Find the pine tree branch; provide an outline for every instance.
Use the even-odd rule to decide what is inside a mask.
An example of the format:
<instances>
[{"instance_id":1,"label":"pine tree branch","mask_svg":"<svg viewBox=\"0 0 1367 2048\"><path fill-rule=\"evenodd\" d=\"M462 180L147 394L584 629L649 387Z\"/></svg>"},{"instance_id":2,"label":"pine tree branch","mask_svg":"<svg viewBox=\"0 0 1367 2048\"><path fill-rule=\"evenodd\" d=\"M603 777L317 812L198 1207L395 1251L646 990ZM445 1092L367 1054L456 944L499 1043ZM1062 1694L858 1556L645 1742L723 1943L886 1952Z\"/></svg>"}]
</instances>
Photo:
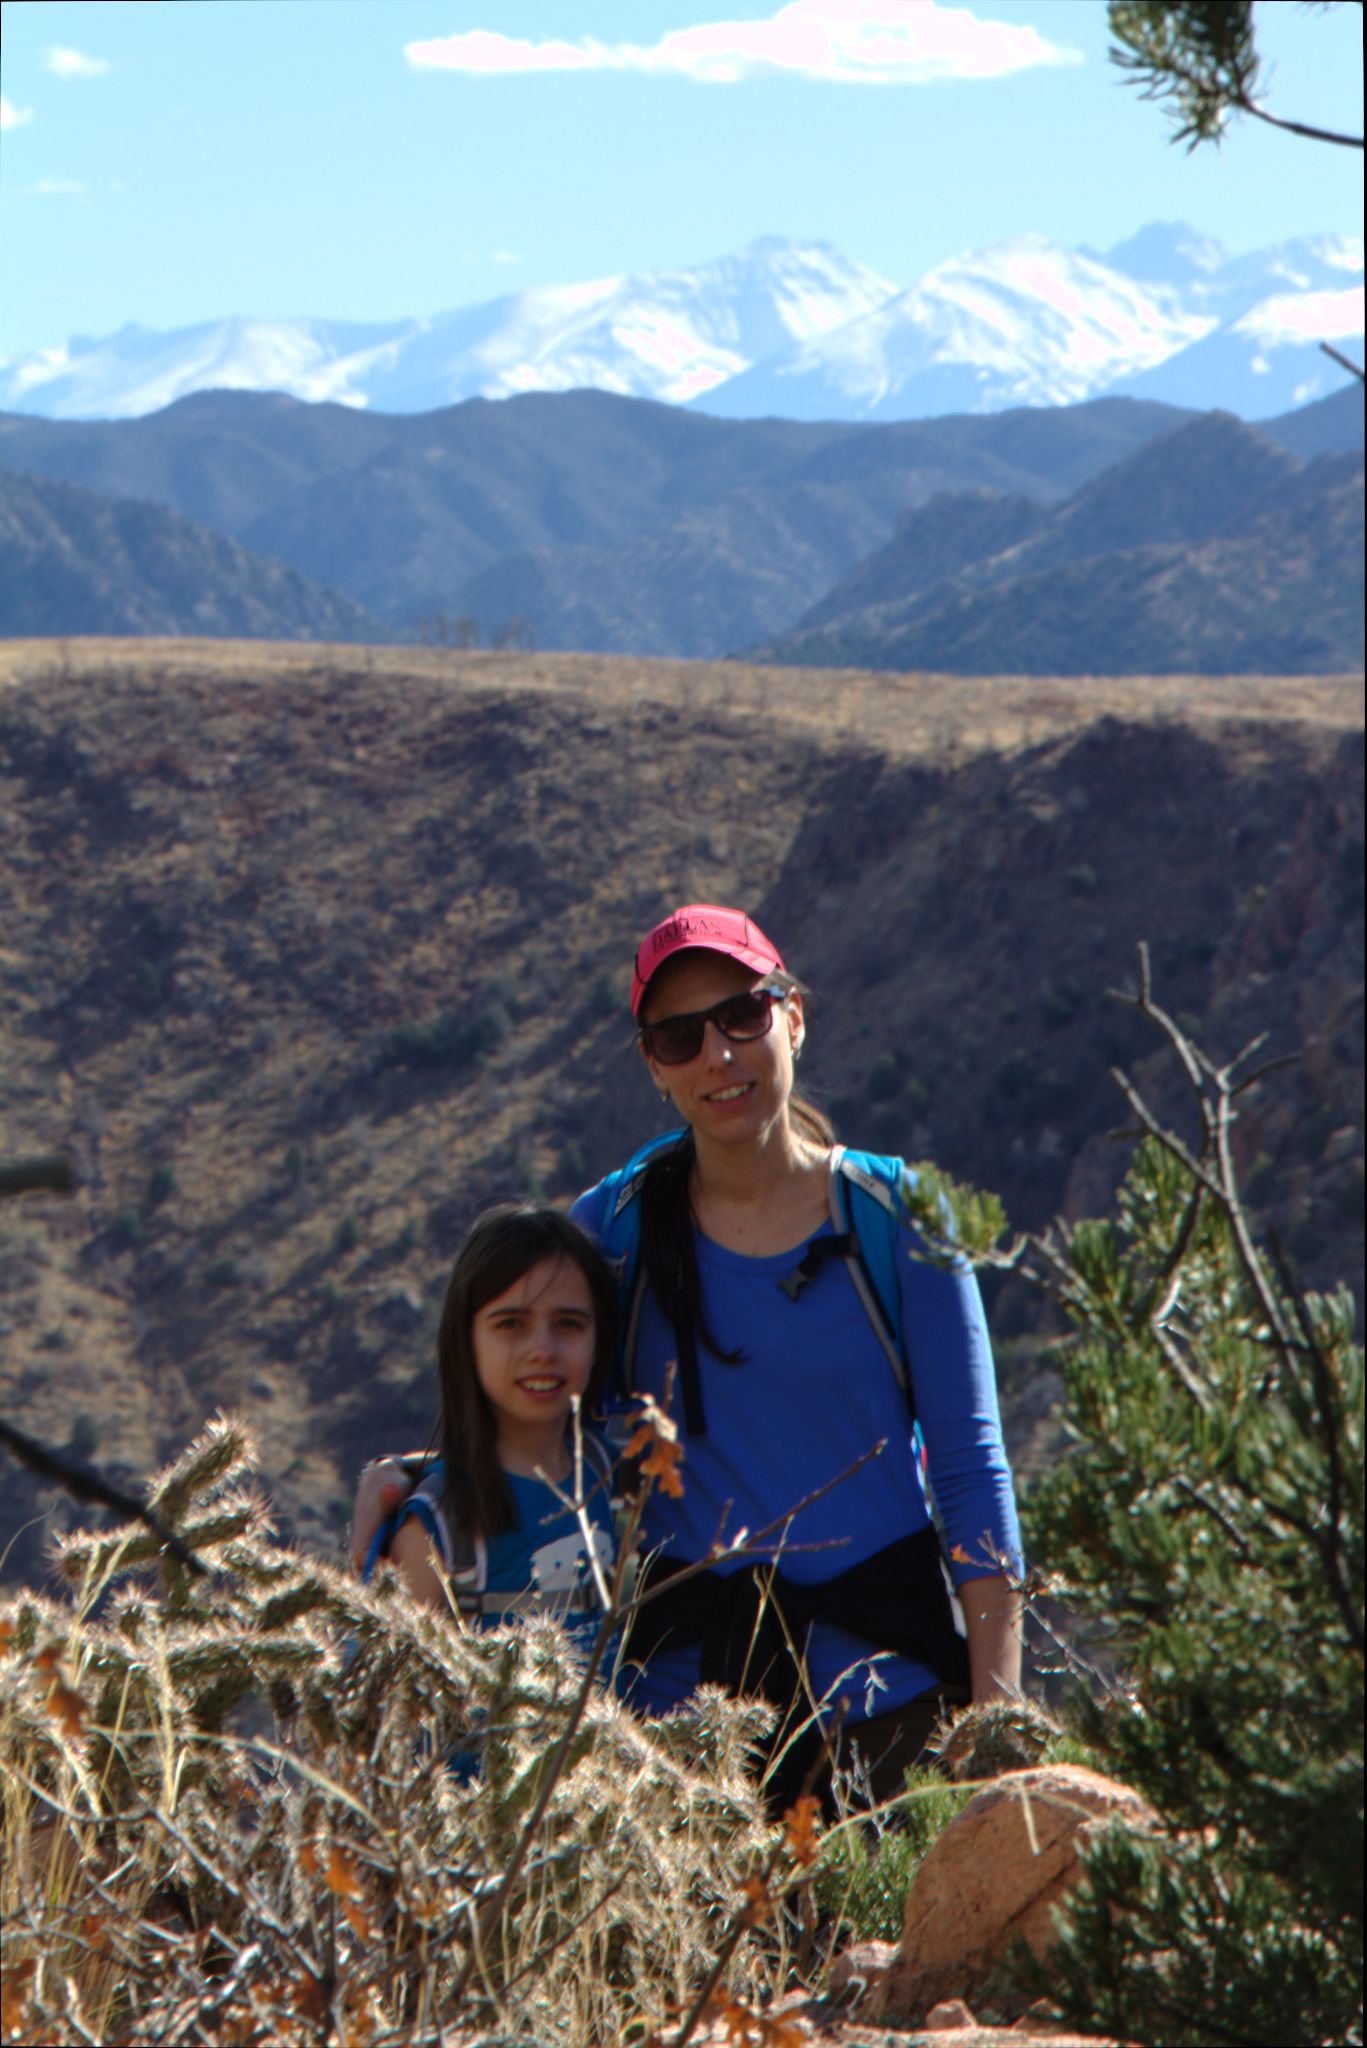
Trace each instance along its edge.
<instances>
[{"instance_id":1,"label":"pine tree branch","mask_svg":"<svg viewBox=\"0 0 1367 2048\"><path fill-rule=\"evenodd\" d=\"M1232 98L1231 104L1234 108L1278 129L1304 138L1363 150L1365 137L1339 133L1275 115L1241 92Z\"/></svg>"},{"instance_id":2,"label":"pine tree branch","mask_svg":"<svg viewBox=\"0 0 1367 2048\"><path fill-rule=\"evenodd\" d=\"M1360 1651L1364 1645L1363 1618L1346 1582L1342 1530L1342 1515L1346 1486L1341 1454L1341 1420L1334 1397L1332 1376L1310 1319L1301 1288L1289 1268L1275 1231L1269 1231L1269 1244L1278 1275L1300 1326L1315 1388L1316 1406L1329 1473L1329 1531L1318 1533L1315 1540L1322 1553L1333 1593L1351 1640Z\"/></svg>"}]
</instances>

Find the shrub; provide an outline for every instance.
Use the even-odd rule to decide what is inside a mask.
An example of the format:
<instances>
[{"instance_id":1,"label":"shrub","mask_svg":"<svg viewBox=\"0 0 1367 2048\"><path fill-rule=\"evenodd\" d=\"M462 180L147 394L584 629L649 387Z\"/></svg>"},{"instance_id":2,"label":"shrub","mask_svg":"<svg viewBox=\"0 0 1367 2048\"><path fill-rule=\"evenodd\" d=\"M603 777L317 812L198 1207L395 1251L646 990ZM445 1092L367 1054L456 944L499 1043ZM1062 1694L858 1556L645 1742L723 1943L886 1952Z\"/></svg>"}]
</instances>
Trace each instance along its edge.
<instances>
[{"instance_id":1,"label":"shrub","mask_svg":"<svg viewBox=\"0 0 1367 2048\"><path fill-rule=\"evenodd\" d=\"M409 1067L421 1069L462 1069L505 1042L511 1027L507 1009L499 1002L486 1002L476 1009L446 1012L427 1025L407 1024L398 1027L383 1040L374 1058L376 1072L391 1067Z\"/></svg>"},{"instance_id":2,"label":"shrub","mask_svg":"<svg viewBox=\"0 0 1367 2048\"><path fill-rule=\"evenodd\" d=\"M343 1256L355 1249L360 1242L361 1230L357 1217L351 1212L340 1219L333 1234L332 1247L334 1255Z\"/></svg>"},{"instance_id":3,"label":"shrub","mask_svg":"<svg viewBox=\"0 0 1367 2048\"><path fill-rule=\"evenodd\" d=\"M887 1102L900 1091L902 1079L901 1064L893 1053L886 1051L879 1054L871 1064L866 1083L866 1093L872 1102Z\"/></svg>"},{"instance_id":4,"label":"shrub","mask_svg":"<svg viewBox=\"0 0 1367 2048\"><path fill-rule=\"evenodd\" d=\"M1256 1247L1226 1146L1241 1061L1217 1068L1150 999L1146 954L1137 1011L1167 1035L1195 1099L1201 1137L1194 1148L1168 1131L1129 1081L1122 1081L1133 1117L1146 1132L1109 1219L1078 1222L1002 1252L1000 1209L926 1172L917 1195L933 1237L937 1202L950 1201L956 1247L977 1261L1031 1273L1060 1303L1073 1334L1051 1353L1063 1376L1069 1453L1040 1475L1024 1503L1025 1536L1050 1597L1067 1603L1088 1632L1077 1655L1068 1726L1101 1767L1142 1793L1160 1818L1152 1834L1109 1830L1082 1851L1083 1876L1057 1921L1059 1940L1042 1963L1020 1955L1009 1967L1018 1995L1045 1994L1056 2015L1078 2029L1167 2048L1360 2039L1363 1929L1363 1365L1351 1295L1300 1294L1289 1274Z\"/></svg>"},{"instance_id":5,"label":"shrub","mask_svg":"<svg viewBox=\"0 0 1367 2048\"><path fill-rule=\"evenodd\" d=\"M1065 1240L1046 1241L1046 1270L1075 1333L1060 1351L1072 1452L1039 1479L1024 1505L1028 1546L1121 1671L1100 1693L1078 1687L1071 1707L1080 1733L1109 1769L1153 1803L1168 1830L1153 1839L1108 1835L1084 1855L1087 1880L1071 1900L1050 1965L1025 1974L1075 2026L1157 2044L1354 2040L1361 2012L1363 1773L1363 1371L1351 1296L1300 1296L1255 1247L1221 1139L1237 1079L1196 1053L1177 1027L1164 1022L1196 1094L1204 1134L1198 1158L1168 1135L1131 1087L1130 1104L1148 1128L1110 1220L1075 1224Z\"/></svg>"},{"instance_id":6,"label":"shrub","mask_svg":"<svg viewBox=\"0 0 1367 2048\"><path fill-rule=\"evenodd\" d=\"M164 1164L155 1168L149 1178L146 1197L149 1206L158 1206L167 1200L176 1192L177 1186L176 1176L172 1168Z\"/></svg>"},{"instance_id":7,"label":"shrub","mask_svg":"<svg viewBox=\"0 0 1367 2048\"><path fill-rule=\"evenodd\" d=\"M282 1161L282 1167L286 1180L292 1185L297 1185L303 1177L305 1164L302 1149L297 1143L293 1143L287 1148Z\"/></svg>"},{"instance_id":8,"label":"shrub","mask_svg":"<svg viewBox=\"0 0 1367 2048\"><path fill-rule=\"evenodd\" d=\"M626 995L619 987L617 978L605 969L596 976L588 991L587 1006L592 1015L603 1018L626 1008Z\"/></svg>"},{"instance_id":9,"label":"shrub","mask_svg":"<svg viewBox=\"0 0 1367 2048\"><path fill-rule=\"evenodd\" d=\"M881 1825L871 1841L867 1834L852 1830L834 1835L823 1850L814 1887L817 1907L836 1923L836 1941L897 1940L901 1937L906 1894L919 1863L944 1825L962 1809L972 1794L949 1785L937 1771L931 1769L908 1772L906 1804L898 1809L895 1826Z\"/></svg>"},{"instance_id":10,"label":"shrub","mask_svg":"<svg viewBox=\"0 0 1367 2048\"><path fill-rule=\"evenodd\" d=\"M561 1185L574 1186L577 1190L583 1187L587 1170L587 1161L583 1146L577 1138L566 1138L560 1148L557 1161L557 1176Z\"/></svg>"},{"instance_id":11,"label":"shrub","mask_svg":"<svg viewBox=\"0 0 1367 2048\"><path fill-rule=\"evenodd\" d=\"M66 1448L72 1457L83 1462L90 1459L98 1447L101 1435L99 1423L87 1410L77 1412L72 1424Z\"/></svg>"},{"instance_id":12,"label":"shrub","mask_svg":"<svg viewBox=\"0 0 1367 2048\"><path fill-rule=\"evenodd\" d=\"M236 1259L230 1256L224 1256L214 1261L206 1268L205 1277L209 1285L216 1287L228 1287L236 1284L239 1277L239 1268Z\"/></svg>"},{"instance_id":13,"label":"shrub","mask_svg":"<svg viewBox=\"0 0 1367 2048\"><path fill-rule=\"evenodd\" d=\"M1059 1028L1071 1021L1082 1007L1083 998L1081 988L1072 976L1063 976L1056 982L1045 982L1040 994L1041 1011L1045 1022L1051 1028Z\"/></svg>"},{"instance_id":14,"label":"shrub","mask_svg":"<svg viewBox=\"0 0 1367 2048\"><path fill-rule=\"evenodd\" d=\"M111 1226L110 1233L111 1242L116 1250L137 1249L145 1243L147 1235L146 1222L139 1208L129 1206L118 1212Z\"/></svg>"},{"instance_id":15,"label":"shrub","mask_svg":"<svg viewBox=\"0 0 1367 2048\"><path fill-rule=\"evenodd\" d=\"M1088 895L1094 893L1099 886L1100 878L1095 868L1088 863L1082 862L1068 868L1065 872L1065 880L1072 893L1080 895Z\"/></svg>"}]
</instances>

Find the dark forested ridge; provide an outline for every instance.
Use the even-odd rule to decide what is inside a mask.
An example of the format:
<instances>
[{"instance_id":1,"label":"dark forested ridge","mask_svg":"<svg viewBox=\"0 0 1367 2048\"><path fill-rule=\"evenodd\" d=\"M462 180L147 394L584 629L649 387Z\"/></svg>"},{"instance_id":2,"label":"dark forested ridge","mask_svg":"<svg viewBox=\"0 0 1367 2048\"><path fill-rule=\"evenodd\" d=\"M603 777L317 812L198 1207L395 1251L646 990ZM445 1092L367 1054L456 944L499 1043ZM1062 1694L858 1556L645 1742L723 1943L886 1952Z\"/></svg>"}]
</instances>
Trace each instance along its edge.
<instances>
[{"instance_id":1,"label":"dark forested ridge","mask_svg":"<svg viewBox=\"0 0 1367 2048\"><path fill-rule=\"evenodd\" d=\"M353 603L274 559L254 553L158 504L0 470L0 633L7 636L146 635L170 634L345 641L377 639L380 628Z\"/></svg>"},{"instance_id":2,"label":"dark forested ridge","mask_svg":"<svg viewBox=\"0 0 1367 2048\"><path fill-rule=\"evenodd\" d=\"M748 659L913 671L1049 674L1347 672L1363 663L1363 466L1361 454L1323 455L1304 463L1228 414L1198 417L1111 468L1053 509L976 495L946 496L907 516L893 540L815 605L797 629L749 650Z\"/></svg>"},{"instance_id":3,"label":"dark forested ridge","mask_svg":"<svg viewBox=\"0 0 1367 2048\"><path fill-rule=\"evenodd\" d=\"M1053 505L1190 416L1170 407L1123 401L880 426L725 420L591 391L467 403L427 415L387 416L268 394L202 393L142 419L63 422L0 415L0 464L16 471L161 505L344 596L377 620L388 638L492 636L516 620L539 646L709 657L791 629L812 603L891 539L899 518L939 494L973 491ZM0 632L26 629L0 616Z\"/></svg>"}]
</instances>

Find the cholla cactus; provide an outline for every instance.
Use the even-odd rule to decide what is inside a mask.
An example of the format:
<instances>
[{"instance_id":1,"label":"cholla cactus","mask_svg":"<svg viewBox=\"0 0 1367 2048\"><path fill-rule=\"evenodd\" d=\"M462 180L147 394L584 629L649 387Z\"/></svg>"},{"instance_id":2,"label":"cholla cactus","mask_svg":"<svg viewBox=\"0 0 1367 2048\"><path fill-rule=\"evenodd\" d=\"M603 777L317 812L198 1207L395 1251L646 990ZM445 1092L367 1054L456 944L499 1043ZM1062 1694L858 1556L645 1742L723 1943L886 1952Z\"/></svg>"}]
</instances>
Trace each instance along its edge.
<instances>
[{"instance_id":1,"label":"cholla cactus","mask_svg":"<svg viewBox=\"0 0 1367 2048\"><path fill-rule=\"evenodd\" d=\"M1061 1738L1061 1728L1046 1711L1029 1699L1004 1697L970 1706L931 1740L929 1751L952 1780L961 1783L993 1778L1014 1770L1029 1768L1041 1762Z\"/></svg>"},{"instance_id":2,"label":"cholla cactus","mask_svg":"<svg viewBox=\"0 0 1367 2048\"><path fill-rule=\"evenodd\" d=\"M222 1417L153 1486L156 1510L206 1568L202 1576L162 1557L144 1526L65 1539L56 1559L66 1598L23 1594L0 1613L0 1781L3 1785L4 2040L411 2043L502 2038L607 2047L661 2029L687 2002L718 1950L718 1934L776 1840L745 1764L761 1734L765 1710L705 1693L694 1710L657 1725L640 1721L601 1688L581 1699L580 1673L564 1636L549 1619L474 1634L417 1605L387 1568L370 1587L281 1543L247 1482L253 1446L240 1424ZM761 2002L782 1977L784 1930L778 1919L741 1940L725 1967L729 1994ZM475 1750L479 1772L452 1771L448 1759Z\"/></svg>"}]
</instances>

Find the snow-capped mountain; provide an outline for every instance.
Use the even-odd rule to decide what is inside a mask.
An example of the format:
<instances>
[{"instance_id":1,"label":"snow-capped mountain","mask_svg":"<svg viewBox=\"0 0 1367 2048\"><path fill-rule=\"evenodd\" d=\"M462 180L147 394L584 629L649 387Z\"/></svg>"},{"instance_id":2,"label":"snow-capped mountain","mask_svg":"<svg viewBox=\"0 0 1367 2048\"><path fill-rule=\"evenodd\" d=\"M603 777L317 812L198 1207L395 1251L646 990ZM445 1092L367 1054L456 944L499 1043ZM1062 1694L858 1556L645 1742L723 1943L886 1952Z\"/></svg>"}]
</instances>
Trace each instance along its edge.
<instances>
[{"instance_id":1,"label":"snow-capped mountain","mask_svg":"<svg viewBox=\"0 0 1367 2048\"><path fill-rule=\"evenodd\" d=\"M1139 376L1119 380L1114 393L1203 408L1218 405L1249 420L1268 418L1337 392L1345 386L1345 371L1325 354L1319 343L1330 342L1353 361L1363 362L1364 290L1360 284L1341 289L1274 293L1186 349Z\"/></svg>"},{"instance_id":2,"label":"snow-capped mountain","mask_svg":"<svg viewBox=\"0 0 1367 2048\"><path fill-rule=\"evenodd\" d=\"M1200 408L1218 406L1252 420L1270 417L1343 389L1345 372L1325 355L1319 344L1327 341L1361 362L1364 327L1363 244L1348 237L1303 237L1230 259L1215 245L1177 227L1159 226L1108 252L1106 262L1135 276L1155 276L1155 265L1173 276L1185 256L1194 259L1184 289L1188 304L1217 316L1219 324L1200 340L1144 372L1118 380L1114 392Z\"/></svg>"},{"instance_id":3,"label":"snow-capped mountain","mask_svg":"<svg viewBox=\"0 0 1367 2048\"><path fill-rule=\"evenodd\" d=\"M271 390L390 413L423 412L473 397L592 387L734 417L890 420L1070 403L1114 392L1264 418L1340 388L1344 374L1319 350L1322 339L1361 356L1363 251L1360 239L1309 236L1231 258L1218 243L1182 224L1154 223L1102 254L1025 235L944 262L904 291L827 245L766 238L708 265L527 290L430 318L366 325L315 319L276 321L234 318L165 333L130 325L104 340L81 339L0 365L0 409L61 419L144 415L203 388Z\"/></svg>"},{"instance_id":4,"label":"snow-capped mountain","mask_svg":"<svg viewBox=\"0 0 1367 2048\"><path fill-rule=\"evenodd\" d=\"M1214 318L1185 310L1173 289L1143 285L1095 259L1028 234L937 266L912 288L855 322L777 355L707 395L699 409L732 416L893 419L1073 402L1092 396L1124 376L1153 367L1211 330Z\"/></svg>"},{"instance_id":5,"label":"snow-capped mountain","mask_svg":"<svg viewBox=\"0 0 1367 2048\"><path fill-rule=\"evenodd\" d=\"M1101 257L1028 234L952 260L864 318L772 357L698 400L699 409L731 417L777 415L811 419L901 419L1074 402L1108 393L1142 395L1203 409L1217 406L1260 419L1340 387L1343 377L1317 347L1321 338L1350 343L1362 333L1362 245L1347 238L1310 237L1232 259L1215 242L1181 226L1155 224Z\"/></svg>"},{"instance_id":6,"label":"snow-capped mountain","mask_svg":"<svg viewBox=\"0 0 1367 2048\"><path fill-rule=\"evenodd\" d=\"M102 341L83 339L0 365L0 408L57 418L138 416L203 388L270 389L389 412L422 412L472 397L589 387L675 403L685 402L775 351L848 323L891 297L896 286L826 245L764 238L739 253L695 268L533 289L438 316L371 326L312 319L273 322L235 318L160 334L133 325Z\"/></svg>"}]
</instances>

